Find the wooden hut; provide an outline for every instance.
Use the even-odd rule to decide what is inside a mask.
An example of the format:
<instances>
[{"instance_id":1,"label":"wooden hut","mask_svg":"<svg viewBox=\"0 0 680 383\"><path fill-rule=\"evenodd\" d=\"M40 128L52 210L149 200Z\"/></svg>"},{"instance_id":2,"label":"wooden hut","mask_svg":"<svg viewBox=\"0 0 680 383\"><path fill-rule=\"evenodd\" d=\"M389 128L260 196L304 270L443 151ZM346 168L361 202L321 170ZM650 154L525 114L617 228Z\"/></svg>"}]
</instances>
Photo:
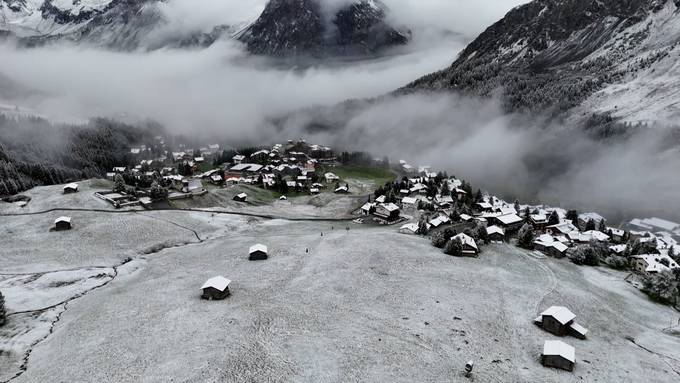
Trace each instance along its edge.
<instances>
[{"instance_id":1,"label":"wooden hut","mask_svg":"<svg viewBox=\"0 0 680 383\"><path fill-rule=\"evenodd\" d=\"M241 193L233 197L233 200L239 202L247 202L247 194L245 193Z\"/></svg>"},{"instance_id":2,"label":"wooden hut","mask_svg":"<svg viewBox=\"0 0 680 383\"><path fill-rule=\"evenodd\" d=\"M59 231L70 230L72 226L71 225L71 217L66 217L64 216L57 218L54 222L55 227L54 227L56 231Z\"/></svg>"},{"instance_id":3,"label":"wooden hut","mask_svg":"<svg viewBox=\"0 0 680 383\"><path fill-rule=\"evenodd\" d=\"M545 366L563 369L569 371L573 371L575 360L575 348L561 341L553 341L545 340L544 347L541 357L541 363Z\"/></svg>"},{"instance_id":4,"label":"wooden hut","mask_svg":"<svg viewBox=\"0 0 680 383\"><path fill-rule=\"evenodd\" d=\"M252 246L251 246L249 250L249 260L253 261L260 260L266 260L268 257L268 250L267 246L261 244L257 244Z\"/></svg>"},{"instance_id":5,"label":"wooden hut","mask_svg":"<svg viewBox=\"0 0 680 383\"><path fill-rule=\"evenodd\" d=\"M63 194L69 194L78 192L78 184L76 183L72 183L65 185L63 188Z\"/></svg>"},{"instance_id":6,"label":"wooden hut","mask_svg":"<svg viewBox=\"0 0 680 383\"><path fill-rule=\"evenodd\" d=\"M209 300L220 300L224 299L230 295L229 284L230 286L231 281L221 276L217 276L207 280L201 288L202 292L201 298Z\"/></svg>"}]
</instances>

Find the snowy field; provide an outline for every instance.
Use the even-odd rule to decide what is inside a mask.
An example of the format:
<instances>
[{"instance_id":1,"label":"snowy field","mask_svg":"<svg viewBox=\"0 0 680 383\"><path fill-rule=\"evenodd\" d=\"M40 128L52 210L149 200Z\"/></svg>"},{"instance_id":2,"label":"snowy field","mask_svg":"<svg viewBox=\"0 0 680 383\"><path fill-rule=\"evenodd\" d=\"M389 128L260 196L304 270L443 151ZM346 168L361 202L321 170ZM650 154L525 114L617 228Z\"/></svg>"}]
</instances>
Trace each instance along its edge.
<instances>
[{"instance_id":1,"label":"snowy field","mask_svg":"<svg viewBox=\"0 0 680 383\"><path fill-rule=\"evenodd\" d=\"M49 226L58 212L16 217L0 217L0 289L7 299L9 321L0 331L0 381L27 382L195 382L431 382L470 381L461 374L466 361L475 360L474 382L677 382L680 378L680 339L661 331L680 314L651 301L623 280L626 274L602 268L577 267L565 260L541 259L508 245L489 245L478 259L451 258L434 249L426 239L399 234L396 227L364 227L354 224L276 220L197 212L149 211L121 214L74 212L74 230L50 233ZM576 365L573 373L541 367L539 359L543 341L556 338L531 324L536 314L553 304L567 305L590 331L588 340L562 339L576 348ZM232 296L224 301L201 301L199 288L205 280L218 274L232 279ZM269 245L269 261L248 262L248 247L257 242ZM53 197L49 202L31 201L45 206L68 207L68 197L87 201L88 191L76 196ZM294 217L298 203L291 203L288 214ZM41 187L27 194L42 195ZM299 208L303 217L309 210L305 206Z\"/></svg>"}]
</instances>

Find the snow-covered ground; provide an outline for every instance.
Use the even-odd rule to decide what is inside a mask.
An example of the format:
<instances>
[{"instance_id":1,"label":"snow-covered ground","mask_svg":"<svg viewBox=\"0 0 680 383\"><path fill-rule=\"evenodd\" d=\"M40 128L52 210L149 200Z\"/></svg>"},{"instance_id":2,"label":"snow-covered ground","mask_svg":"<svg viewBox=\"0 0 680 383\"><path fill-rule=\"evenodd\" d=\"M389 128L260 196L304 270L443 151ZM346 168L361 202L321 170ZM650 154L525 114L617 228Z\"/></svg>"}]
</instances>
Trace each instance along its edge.
<instances>
[{"instance_id":1,"label":"snow-covered ground","mask_svg":"<svg viewBox=\"0 0 680 383\"><path fill-rule=\"evenodd\" d=\"M474 381L589 382L677 382L680 377L680 339L662 331L679 313L652 302L624 280L626 274L606 269L579 267L565 260L538 259L512 246L502 244L486 246L479 259L452 258L441 253L425 239L396 233L399 228L350 226L349 232L336 223L275 220L196 212L158 211L122 215L80 211L71 232L49 232L43 223L53 220L49 214L24 217L2 217L0 229L4 234L0 249L0 286L7 299L9 313L54 304L74 296L67 304L36 314L11 315L9 323L0 330L0 355L0 381L18 372L26 351L30 351L24 371L14 382L79 381L154 382L159 381L268 382L338 382L359 381L420 382L469 381L461 374L466 361L475 360ZM556 338L531 324L535 315L553 304L567 305L590 331L588 340L562 339L576 348L576 366L573 373L545 368L539 364L543 341ZM199 287L216 274L232 279L232 296L224 301L201 301ZM247 250L255 242L269 246L270 260L249 263ZM41 274L55 266L72 271ZM120 267L123 253L135 260ZM173 246L148 247L165 241L177 244ZM22 333L22 327L38 329ZM51 202L60 207L59 196ZM77 256L66 256L77 249Z\"/></svg>"}]
</instances>

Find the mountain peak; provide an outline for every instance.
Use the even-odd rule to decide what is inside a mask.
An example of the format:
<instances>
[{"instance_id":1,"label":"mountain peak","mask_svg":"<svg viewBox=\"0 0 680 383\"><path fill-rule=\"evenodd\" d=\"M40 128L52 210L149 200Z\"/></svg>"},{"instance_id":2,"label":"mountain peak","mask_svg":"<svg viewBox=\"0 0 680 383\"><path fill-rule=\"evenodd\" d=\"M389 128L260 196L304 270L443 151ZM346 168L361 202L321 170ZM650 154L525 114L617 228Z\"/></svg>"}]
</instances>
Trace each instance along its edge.
<instances>
[{"instance_id":1,"label":"mountain peak","mask_svg":"<svg viewBox=\"0 0 680 383\"><path fill-rule=\"evenodd\" d=\"M387 7L380 0L357 0L346 4L338 8L329 8L317 0L271 0L259 18L237 37L245 43L250 53L280 57L303 56L319 57L332 56L360 56L374 54L386 48L406 44L410 37L410 32L397 30L386 22Z\"/></svg>"}]
</instances>

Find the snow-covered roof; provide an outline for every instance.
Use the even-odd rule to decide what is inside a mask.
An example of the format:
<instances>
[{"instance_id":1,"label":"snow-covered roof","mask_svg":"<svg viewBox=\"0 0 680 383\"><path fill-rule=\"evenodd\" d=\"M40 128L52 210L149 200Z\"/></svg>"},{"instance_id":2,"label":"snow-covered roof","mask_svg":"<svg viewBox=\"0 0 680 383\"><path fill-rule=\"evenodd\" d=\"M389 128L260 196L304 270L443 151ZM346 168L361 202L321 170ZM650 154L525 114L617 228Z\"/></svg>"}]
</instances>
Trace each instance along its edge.
<instances>
[{"instance_id":1,"label":"snow-covered roof","mask_svg":"<svg viewBox=\"0 0 680 383\"><path fill-rule=\"evenodd\" d=\"M368 211L376 205L374 203L370 203L366 202L361 208L361 210L366 211Z\"/></svg>"},{"instance_id":2,"label":"snow-covered roof","mask_svg":"<svg viewBox=\"0 0 680 383\"><path fill-rule=\"evenodd\" d=\"M287 197L286 196L283 196L279 197L279 200L287 200Z\"/></svg>"},{"instance_id":3,"label":"snow-covered roof","mask_svg":"<svg viewBox=\"0 0 680 383\"><path fill-rule=\"evenodd\" d=\"M71 184L64 185L63 189L75 189L77 190L79 186L77 183L69 183Z\"/></svg>"},{"instance_id":4,"label":"snow-covered roof","mask_svg":"<svg viewBox=\"0 0 680 383\"><path fill-rule=\"evenodd\" d=\"M222 276L217 276L207 280L202 286L201 289L212 288L217 289L215 290L223 291L228 287L231 282L230 280Z\"/></svg>"},{"instance_id":5,"label":"snow-covered roof","mask_svg":"<svg viewBox=\"0 0 680 383\"><path fill-rule=\"evenodd\" d=\"M546 340L544 344L543 355L548 356L559 356L570 361L571 363L575 362L575 348L561 341L553 340Z\"/></svg>"},{"instance_id":6,"label":"snow-covered roof","mask_svg":"<svg viewBox=\"0 0 680 383\"><path fill-rule=\"evenodd\" d=\"M588 331L586 328L575 322L573 322L570 324L570 328L578 333L584 337L585 337L588 332Z\"/></svg>"},{"instance_id":7,"label":"snow-covered roof","mask_svg":"<svg viewBox=\"0 0 680 383\"><path fill-rule=\"evenodd\" d=\"M411 205L416 204L418 200L416 198L412 197L405 197L402 199L402 203L404 204L408 204Z\"/></svg>"},{"instance_id":8,"label":"snow-covered roof","mask_svg":"<svg viewBox=\"0 0 680 383\"><path fill-rule=\"evenodd\" d=\"M654 228L658 228L667 231L672 231L680 227L680 224L660 218L653 217L651 218L643 219L642 222L645 225L650 226Z\"/></svg>"},{"instance_id":9,"label":"snow-covered roof","mask_svg":"<svg viewBox=\"0 0 680 383\"><path fill-rule=\"evenodd\" d=\"M589 213L585 213L579 214L578 218L586 222L592 219L593 221L597 223L605 219L600 214L593 212L587 212Z\"/></svg>"},{"instance_id":10,"label":"snow-covered roof","mask_svg":"<svg viewBox=\"0 0 680 383\"><path fill-rule=\"evenodd\" d=\"M55 224L61 222L71 223L71 217L63 216L62 216L58 218L54 221Z\"/></svg>"},{"instance_id":11,"label":"snow-covered roof","mask_svg":"<svg viewBox=\"0 0 680 383\"><path fill-rule=\"evenodd\" d=\"M258 251L266 253L268 252L268 247L262 244L257 244L252 246L251 246L249 250L249 253L253 253Z\"/></svg>"},{"instance_id":12,"label":"snow-covered roof","mask_svg":"<svg viewBox=\"0 0 680 383\"><path fill-rule=\"evenodd\" d=\"M645 272L661 272L676 269L680 267L673 259L666 254L645 254L633 256L633 258L638 259L644 260L647 265ZM664 265L661 261L662 259L666 261L669 266Z\"/></svg>"},{"instance_id":13,"label":"snow-covered roof","mask_svg":"<svg viewBox=\"0 0 680 383\"><path fill-rule=\"evenodd\" d=\"M386 209L386 210L390 212L397 211L399 210L399 207L396 205L392 203L387 203L389 204L383 204L382 207Z\"/></svg>"},{"instance_id":14,"label":"snow-covered roof","mask_svg":"<svg viewBox=\"0 0 680 383\"><path fill-rule=\"evenodd\" d=\"M494 206L487 202L480 202L476 204L483 209L492 209L493 207Z\"/></svg>"},{"instance_id":15,"label":"snow-covered roof","mask_svg":"<svg viewBox=\"0 0 680 383\"><path fill-rule=\"evenodd\" d=\"M509 225L518 223L522 221L522 218L518 216L515 214L506 214L495 218L505 225Z\"/></svg>"},{"instance_id":16,"label":"snow-covered roof","mask_svg":"<svg viewBox=\"0 0 680 383\"><path fill-rule=\"evenodd\" d=\"M568 246L560 242L556 241L552 243L551 242L551 246L557 250L561 253L563 253L568 250Z\"/></svg>"},{"instance_id":17,"label":"snow-covered roof","mask_svg":"<svg viewBox=\"0 0 680 383\"><path fill-rule=\"evenodd\" d=\"M619 244L621 245L617 245L609 246L609 249L615 253L619 254L624 252L626 250L627 246L626 244Z\"/></svg>"},{"instance_id":18,"label":"snow-covered roof","mask_svg":"<svg viewBox=\"0 0 680 383\"><path fill-rule=\"evenodd\" d=\"M467 245L472 247L477 250L478 248L474 239L471 237L463 233L462 233L453 237L453 239L459 239L463 245Z\"/></svg>"},{"instance_id":19,"label":"snow-covered roof","mask_svg":"<svg viewBox=\"0 0 680 383\"><path fill-rule=\"evenodd\" d=\"M576 315L567 308L563 306L552 306L540 314L542 316L550 316L554 318L563 325L565 325L575 319Z\"/></svg>"},{"instance_id":20,"label":"snow-covered roof","mask_svg":"<svg viewBox=\"0 0 680 383\"><path fill-rule=\"evenodd\" d=\"M383 195L380 196L375 199L376 202L380 203L384 203L386 199L387 198Z\"/></svg>"},{"instance_id":21,"label":"snow-covered roof","mask_svg":"<svg viewBox=\"0 0 680 383\"><path fill-rule=\"evenodd\" d=\"M415 233L418 231L418 225L414 223L404 224L400 229L402 231L409 231Z\"/></svg>"},{"instance_id":22,"label":"snow-covered roof","mask_svg":"<svg viewBox=\"0 0 680 383\"><path fill-rule=\"evenodd\" d=\"M505 234L504 230L501 227L494 225L486 228L487 234L489 235L494 234L498 234L505 235Z\"/></svg>"},{"instance_id":23,"label":"snow-covered roof","mask_svg":"<svg viewBox=\"0 0 680 383\"><path fill-rule=\"evenodd\" d=\"M245 193L241 193L236 196L239 198L247 198L247 194Z\"/></svg>"},{"instance_id":24,"label":"snow-covered roof","mask_svg":"<svg viewBox=\"0 0 680 383\"><path fill-rule=\"evenodd\" d=\"M609 236L599 231L595 230L591 230L583 233L582 234L589 236L592 240L601 241L599 242L604 242L609 240Z\"/></svg>"}]
</instances>

